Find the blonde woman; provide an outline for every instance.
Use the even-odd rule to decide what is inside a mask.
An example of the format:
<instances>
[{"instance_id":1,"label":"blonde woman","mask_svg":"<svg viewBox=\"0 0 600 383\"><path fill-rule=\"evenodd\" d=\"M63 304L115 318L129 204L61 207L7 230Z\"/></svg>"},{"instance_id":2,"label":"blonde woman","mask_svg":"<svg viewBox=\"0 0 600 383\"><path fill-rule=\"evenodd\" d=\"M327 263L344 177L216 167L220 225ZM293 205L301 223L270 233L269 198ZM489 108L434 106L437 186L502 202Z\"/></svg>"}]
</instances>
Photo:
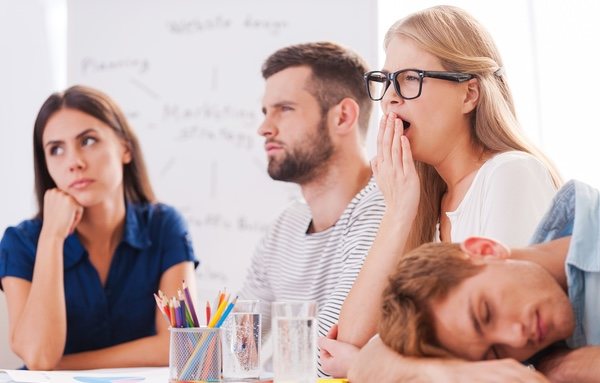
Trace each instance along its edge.
<instances>
[{"instance_id":1,"label":"blonde woman","mask_svg":"<svg viewBox=\"0 0 600 383\"><path fill-rule=\"evenodd\" d=\"M423 243L432 241L457 242L471 235L492 237L512 246L525 245L548 206L560 182L559 176L547 159L521 134L501 58L490 35L474 18L458 7L438 6L416 13L395 23L389 30L385 39L386 59L384 69L364 74L371 99L380 101L384 113L379 130L377 155L372 164L377 183L384 195L387 208L376 239L361 271L342 309L342 318L353 318L354 329L337 335L338 342L331 339L321 339L323 367L333 375L345 375L357 348L363 346L375 332L380 314L381 294L387 283L387 277L401 254ZM413 373L398 356L401 371ZM517 363L507 369L526 373ZM387 376L396 382L402 376ZM378 352L388 352L382 344ZM448 381L449 376L439 375Z\"/></svg>"}]
</instances>

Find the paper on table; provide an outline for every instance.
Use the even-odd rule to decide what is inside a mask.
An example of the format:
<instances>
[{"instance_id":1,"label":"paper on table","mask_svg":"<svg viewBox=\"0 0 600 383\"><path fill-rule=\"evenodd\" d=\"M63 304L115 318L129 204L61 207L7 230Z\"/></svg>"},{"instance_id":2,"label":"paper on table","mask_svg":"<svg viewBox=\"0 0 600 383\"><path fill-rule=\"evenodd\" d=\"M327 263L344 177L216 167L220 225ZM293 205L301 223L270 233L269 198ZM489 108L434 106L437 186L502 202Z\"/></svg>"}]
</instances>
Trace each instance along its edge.
<instances>
[{"instance_id":1,"label":"paper on table","mask_svg":"<svg viewBox=\"0 0 600 383\"><path fill-rule=\"evenodd\" d=\"M50 377L48 376L47 372L41 371L14 370L0 370L7 373L12 381L16 382L39 383L45 383L50 381Z\"/></svg>"},{"instance_id":2,"label":"paper on table","mask_svg":"<svg viewBox=\"0 0 600 383\"><path fill-rule=\"evenodd\" d=\"M82 371L38 371L16 370L0 370L6 372L12 380L9 382L22 383L163 383L167 381L169 375L168 368L127 368L121 369L86 370Z\"/></svg>"}]
</instances>

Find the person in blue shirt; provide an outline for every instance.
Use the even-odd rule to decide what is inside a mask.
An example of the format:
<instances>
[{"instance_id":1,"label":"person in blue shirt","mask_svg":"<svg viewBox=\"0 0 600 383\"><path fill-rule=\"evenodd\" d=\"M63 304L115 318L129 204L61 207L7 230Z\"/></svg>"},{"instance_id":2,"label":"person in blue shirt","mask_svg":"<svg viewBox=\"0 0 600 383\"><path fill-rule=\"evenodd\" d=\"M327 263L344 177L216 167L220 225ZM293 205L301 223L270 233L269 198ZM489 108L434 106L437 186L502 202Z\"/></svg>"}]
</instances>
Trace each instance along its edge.
<instances>
[{"instance_id":1,"label":"person in blue shirt","mask_svg":"<svg viewBox=\"0 0 600 383\"><path fill-rule=\"evenodd\" d=\"M194 268L197 264L185 222L175 209L155 201L138 140L120 109L107 95L89 87L73 86L63 92L51 95L42 106L34 125L34 150L35 188L39 210L36 217L6 230L0 244L0 281L7 301L11 347L29 369L82 369L137 366L168 365L169 340L168 326L156 306L153 293L160 289L168 295L174 295L184 279L195 292Z\"/></svg>"},{"instance_id":2,"label":"person in blue shirt","mask_svg":"<svg viewBox=\"0 0 600 383\"><path fill-rule=\"evenodd\" d=\"M600 373L600 301L597 296L600 291L600 192L584 183L572 181L561 188L533 237L533 246L511 249L492 239L472 236L460 244L440 243L426 244L405 255L399 263L384 294L380 336L383 343L405 357L456 357L472 361L487 360L488 376L499 378L497 371L507 359L536 361L536 368L552 381L578 382L597 381ZM514 364L513 375L503 375L504 381L536 378Z\"/></svg>"}]
</instances>

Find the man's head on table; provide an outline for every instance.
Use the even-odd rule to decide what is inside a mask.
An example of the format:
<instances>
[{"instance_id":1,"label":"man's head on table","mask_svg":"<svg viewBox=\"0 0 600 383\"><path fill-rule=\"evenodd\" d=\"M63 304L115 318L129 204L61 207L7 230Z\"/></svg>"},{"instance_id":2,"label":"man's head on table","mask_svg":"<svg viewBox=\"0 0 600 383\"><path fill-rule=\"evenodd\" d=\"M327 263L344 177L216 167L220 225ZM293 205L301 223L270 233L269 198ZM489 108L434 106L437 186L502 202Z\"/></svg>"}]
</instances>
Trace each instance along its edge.
<instances>
[{"instance_id":1,"label":"man's head on table","mask_svg":"<svg viewBox=\"0 0 600 383\"><path fill-rule=\"evenodd\" d=\"M491 239L473 237L460 244L438 243L425 244L407 254L399 263L384 294L383 312L380 327L381 338L390 347L403 355L416 356L458 357L470 360L509 358L524 360L550 345L571 335L574 327L574 315L566 292L552 275L538 264L524 260L510 259L511 251L503 245ZM518 258L519 252L535 253L536 247L525 250L512 249L513 258Z\"/></svg>"}]
</instances>

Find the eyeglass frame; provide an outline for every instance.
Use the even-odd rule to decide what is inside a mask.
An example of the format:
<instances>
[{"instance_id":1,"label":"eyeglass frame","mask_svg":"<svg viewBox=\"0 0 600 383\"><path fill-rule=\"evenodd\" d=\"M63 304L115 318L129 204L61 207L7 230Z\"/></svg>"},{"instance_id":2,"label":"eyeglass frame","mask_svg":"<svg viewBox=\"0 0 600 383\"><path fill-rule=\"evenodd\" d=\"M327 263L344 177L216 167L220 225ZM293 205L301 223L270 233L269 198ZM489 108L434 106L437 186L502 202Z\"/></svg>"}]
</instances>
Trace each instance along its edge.
<instances>
[{"instance_id":1,"label":"eyeglass frame","mask_svg":"<svg viewBox=\"0 0 600 383\"><path fill-rule=\"evenodd\" d=\"M382 100L390 85L392 82L394 84L394 88L398 96L405 100L412 100L418 98L422 92L423 79L426 77L456 82L461 83L469 80L475 78L475 75L461 72L441 71L428 71L412 68L404 69L391 73L379 70L365 72L364 77L366 89L369 97L372 101L378 101ZM404 73L409 71L413 71L419 73L419 89L417 95L413 97L405 97L401 94L400 87L396 79L399 74ZM382 93L381 97L377 98L372 96L369 86L369 76L374 73L379 73L385 75L386 79L386 83L384 91Z\"/></svg>"}]
</instances>

